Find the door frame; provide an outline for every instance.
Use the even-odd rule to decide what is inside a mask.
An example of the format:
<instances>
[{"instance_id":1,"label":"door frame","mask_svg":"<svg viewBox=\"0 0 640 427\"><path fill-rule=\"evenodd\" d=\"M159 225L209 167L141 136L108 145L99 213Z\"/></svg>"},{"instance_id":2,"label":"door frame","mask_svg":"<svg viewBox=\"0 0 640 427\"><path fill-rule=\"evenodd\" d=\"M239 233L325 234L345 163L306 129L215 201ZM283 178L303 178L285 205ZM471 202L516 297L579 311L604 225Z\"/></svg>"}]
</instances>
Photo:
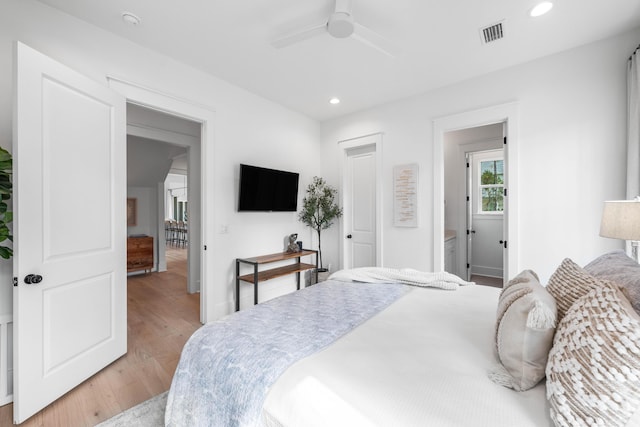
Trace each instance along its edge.
<instances>
[{"instance_id":1,"label":"door frame","mask_svg":"<svg viewBox=\"0 0 640 427\"><path fill-rule=\"evenodd\" d=\"M376 227L376 266L383 267L383 233L382 226L383 222L382 201L382 171L382 133L375 133L338 141L338 145L342 152L340 159L340 191L342 199L342 207L347 206L346 199L347 175L346 171L348 160L350 150L367 146L372 146L376 157L376 162L375 171L377 179L375 192L376 196ZM340 222L340 268L344 268L347 256L345 236L345 214Z\"/></svg>"},{"instance_id":2,"label":"door frame","mask_svg":"<svg viewBox=\"0 0 640 427\"><path fill-rule=\"evenodd\" d=\"M504 146L504 154L507 165L505 187L508 191L505 201L507 213L504 217L507 231L506 238L508 243L505 255L506 259L504 266L504 282L519 270L518 249L519 245L518 224L518 114L518 102L511 102L477 110L470 111L439 118L433 119L433 169L434 173L433 202L433 271L444 271L444 172L444 136L446 132L498 123L504 123L504 134L507 142Z\"/></svg>"},{"instance_id":3,"label":"door frame","mask_svg":"<svg viewBox=\"0 0 640 427\"><path fill-rule=\"evenodd\" d=\"M207 298L209 294L213 295L212 275L208 274L208 260L207 253L214 251L213 247L207 248L208 242L215 243L213 232L213 227L207 227L214 212L215 186L215 177L213 171L205 165L214 165L214 149L215 111L212 107L200 104L116 77L107 75L108 86L125 97L127 103L131 103L193 121L201 123L201 137L200 146L201 150L200 169L201 204L200 210L201 224L201 245L199 249L200 257L200 321L204 324L215 319L214 304L210 304Z\"/></svg>"}]
</instances>

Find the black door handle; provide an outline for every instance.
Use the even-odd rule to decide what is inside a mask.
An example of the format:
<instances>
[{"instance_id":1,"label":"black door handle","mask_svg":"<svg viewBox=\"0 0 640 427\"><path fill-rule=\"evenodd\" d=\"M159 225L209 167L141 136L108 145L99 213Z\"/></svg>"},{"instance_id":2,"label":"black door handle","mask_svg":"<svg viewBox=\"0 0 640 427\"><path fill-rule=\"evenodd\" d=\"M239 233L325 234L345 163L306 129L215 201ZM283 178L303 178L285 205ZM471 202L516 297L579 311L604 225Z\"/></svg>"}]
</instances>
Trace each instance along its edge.
<instances>
[{"instance_id":1,"label":"black door handle","mask_svg":"<svg viewBox=\"0 0 640 427\"><path fill-rule=\"evenodd\" d=\"M42 276L38 275L30 274L26 276L25 275L24 282L27 284L36 284L40 283L43 279Z\"/></svg>"},{"instance_id":2,"label":"black door handle","mask_svg":"<svg viewBox=\"0 0 640 427\"><path fill-rule=\"evenodd\" d=\"M347 239L351 239L352 238L352 234L348 234L346 237Z\"/></svg>"}]
</instances>

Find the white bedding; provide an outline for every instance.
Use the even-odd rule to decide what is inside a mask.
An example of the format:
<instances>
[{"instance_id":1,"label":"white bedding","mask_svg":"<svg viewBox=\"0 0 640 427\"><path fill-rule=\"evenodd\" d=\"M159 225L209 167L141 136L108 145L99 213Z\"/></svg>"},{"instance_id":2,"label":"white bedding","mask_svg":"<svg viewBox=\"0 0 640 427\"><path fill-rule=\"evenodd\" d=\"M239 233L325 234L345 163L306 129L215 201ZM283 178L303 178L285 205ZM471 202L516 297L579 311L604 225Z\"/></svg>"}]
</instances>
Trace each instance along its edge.
<instances>
[{"instance_id":1,"label":"white bedding","mask_svg":"<svg viewBox=\"0 0 640 427\"><path fill-rule=\"evenodd\" d=\"M284 373L271 388L264 404L262 418L267 427L362 426L484 426L499 427L552 426L543 382L528 392L518 392L496 385L487 378L487 371L498 363L493 349L498 289L481 286L465 286L453 292L437 289L415 288L383 311L347 334L327 348L292 365Z\"/></svg>"}]
</instances>

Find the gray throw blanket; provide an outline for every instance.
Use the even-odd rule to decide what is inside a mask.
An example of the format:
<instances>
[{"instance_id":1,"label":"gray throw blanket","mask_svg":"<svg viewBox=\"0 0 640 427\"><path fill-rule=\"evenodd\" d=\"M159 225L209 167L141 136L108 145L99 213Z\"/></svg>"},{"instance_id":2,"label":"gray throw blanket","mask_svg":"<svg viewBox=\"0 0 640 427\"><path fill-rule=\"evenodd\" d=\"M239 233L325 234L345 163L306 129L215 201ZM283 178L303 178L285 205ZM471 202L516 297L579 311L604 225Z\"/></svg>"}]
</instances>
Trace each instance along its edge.
<instances>
[{"instance_id":1,"label":"gray throw blanket","mask_svg":"<svg viewBox=\"0 0 640 427\"><path fill-rule=\"evenodd\" d=\"M287 368L298 360L322 349L383 309L408 291L400 284L344 283L329 281L269 301L204 326L194 333L185 346L170 389L165 417L166 426L220 426L239 427L260 425L260 411L270 387Z\"/></svg>"}]
</instances>

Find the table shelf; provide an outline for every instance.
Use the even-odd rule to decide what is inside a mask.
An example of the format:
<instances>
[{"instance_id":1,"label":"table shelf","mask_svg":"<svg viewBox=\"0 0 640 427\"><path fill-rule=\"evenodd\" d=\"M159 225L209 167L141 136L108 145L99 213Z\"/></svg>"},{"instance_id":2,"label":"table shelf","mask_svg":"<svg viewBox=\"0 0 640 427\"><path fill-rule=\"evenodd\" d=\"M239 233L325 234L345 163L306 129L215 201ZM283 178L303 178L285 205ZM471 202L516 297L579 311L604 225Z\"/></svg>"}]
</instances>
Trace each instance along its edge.
<instances>
[{"instance_id":1,"label":"table shelf","mask_svg":"<svg viewBox=\"0 0 640 427\"><path fill-rule=\"evenodd\" d=\"M260 282L296 273L297 289L300 290L300 273L309 270L315 270L317 276L318 262L318 255L316 250L303 249L298 252L284 252L271 254L248 258L240 258L236 259L236 311L240 309L239 286L240 280L254 284L254 304L258 304L258 286ZM278 267L263 270L259 270L258 266L285 260L296 259L295 263ZM248 274L240 275L240 268L241 264L248 264L253 266L253 272ZM300 262L300 257L315 255L315 264L304 263Z\"/></svg>"}]
</instances>

